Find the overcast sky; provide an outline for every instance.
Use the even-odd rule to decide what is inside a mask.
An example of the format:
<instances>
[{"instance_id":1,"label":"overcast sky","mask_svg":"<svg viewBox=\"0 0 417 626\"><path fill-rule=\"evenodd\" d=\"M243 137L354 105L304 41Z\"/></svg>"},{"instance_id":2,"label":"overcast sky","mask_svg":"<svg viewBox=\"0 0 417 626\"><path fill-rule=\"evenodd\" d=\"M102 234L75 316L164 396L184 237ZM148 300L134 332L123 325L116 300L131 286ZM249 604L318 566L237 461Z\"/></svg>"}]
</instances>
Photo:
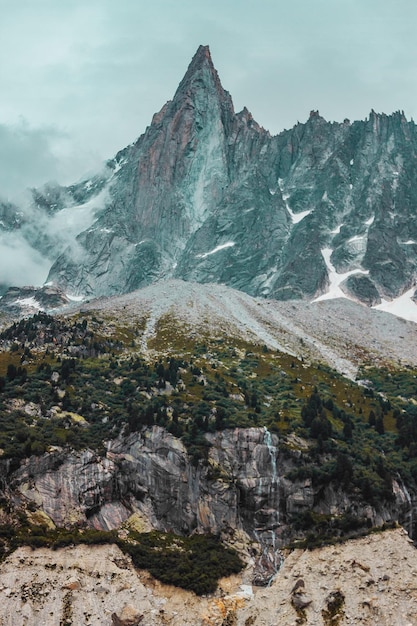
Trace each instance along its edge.
<instances>
[{"instance_id":1,"label":"overcast sky","mask_svg":"<svg viewBox=\"0 0 417 626\"><path fill-rule=\"evenodd\" d=\"M73 182L142 134L155 112L173 95L199 44L210 45L213 61L223 85L231 94L237 111L246 105L258 122L274 134L307 119L310 109L318 109L327 120L364 119L371 109L388 113L402 108L408 117L417 117L417 2L411 0L191 0L0 0L0 196L12 198L21 188L55 179L64 183Z\"/></svg>"}]
</instances>

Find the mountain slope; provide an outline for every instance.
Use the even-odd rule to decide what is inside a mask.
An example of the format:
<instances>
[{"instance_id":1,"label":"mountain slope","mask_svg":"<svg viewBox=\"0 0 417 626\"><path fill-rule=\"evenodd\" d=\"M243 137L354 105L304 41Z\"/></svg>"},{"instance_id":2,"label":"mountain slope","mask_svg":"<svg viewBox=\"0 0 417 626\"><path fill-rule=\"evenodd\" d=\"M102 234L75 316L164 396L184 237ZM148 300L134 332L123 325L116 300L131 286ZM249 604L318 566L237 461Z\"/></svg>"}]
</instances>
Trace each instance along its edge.
<instances>
[{"instance_id":1,"label":"mountain slope","mask_svg":"<svg viewBox=\"0 0 417 626\"><path fill-rule=\"evenodd\" d=\"M115 318L121 323L128 325L140 320L145 325L139 348L146 355L152 348L152 341L163 327L171 331L167 342L174 341L177 333L184 327L189 338L207 337L224 339L231 342L241 340L256 343L310 360L323 362L354 379L360 365L364 363L388 363L417 365L417 355L414 348L417 340L417 325L382 312L371 310L353 302L333 300L307 304L303 302L282 302L253 297L223 285L209 284L203 285L171 279L119 297L102 298L80 305L83 312L97 311Z\"/></svg>"},{"instance_id":2,"label":"mountain slope","mask_svg":"<svg viewBox=\"0 0 417 626\"><path fill-rule=\"evenodd\" d=\"M14 626L27 620L34 626L59 623L70 616L74 623L109 624L129 626L133 623L157 626L221 626L233 624L237 626L304 623L308 626L325 626L357 624L364 626L412 626L417 620L417 599L415 587L416 553L403 530L398 529L313 551L294 550L268 589L252 588L249 583L250 567L242 575L222 580L217 596L197 597L191 593L156 582L143 572L134 569L129 559L114 546L80 546L54 550L21 548L9 557L0 567L4 595L0 613L4 626ZM303 601L309 604L300 612ZM337 623L333 618L337 613L339 609Z\"/></svg>"}]
</instances>

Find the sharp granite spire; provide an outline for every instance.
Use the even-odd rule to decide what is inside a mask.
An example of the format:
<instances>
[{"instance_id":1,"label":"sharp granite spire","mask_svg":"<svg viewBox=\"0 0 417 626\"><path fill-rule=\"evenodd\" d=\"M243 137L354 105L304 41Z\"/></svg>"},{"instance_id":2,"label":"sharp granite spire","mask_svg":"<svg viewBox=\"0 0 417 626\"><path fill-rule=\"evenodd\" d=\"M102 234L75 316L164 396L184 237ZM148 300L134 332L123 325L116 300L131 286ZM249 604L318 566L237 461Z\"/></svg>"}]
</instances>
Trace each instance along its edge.
<instances>
[{"instance_id":1,"label":"sharp granite spire","mask_svg":"<svg viewBox=\"0 0 417 626\"><path fill-rule=\"evenodd\" d=\"M76 245L65 250L51 268L49 279L77 294L89 296L128 292L163 278L174 277L191 281L223 283L251 294L283 299L334 297L333 284L341 284L336 293L372 305L397 297L417 283L417 215L416 211L417 167L417 129L399 113L389 116L371 113L369 121L330 123L313 110L308 121L274 137L256 123L247 109L235 115L231 95L224 89L212 61L209 46L199 46L174 96L155 116L143 135L114 158L115 171L108 186L106 200L92 225L77 236Z\"/></svg>"}]
</instances>

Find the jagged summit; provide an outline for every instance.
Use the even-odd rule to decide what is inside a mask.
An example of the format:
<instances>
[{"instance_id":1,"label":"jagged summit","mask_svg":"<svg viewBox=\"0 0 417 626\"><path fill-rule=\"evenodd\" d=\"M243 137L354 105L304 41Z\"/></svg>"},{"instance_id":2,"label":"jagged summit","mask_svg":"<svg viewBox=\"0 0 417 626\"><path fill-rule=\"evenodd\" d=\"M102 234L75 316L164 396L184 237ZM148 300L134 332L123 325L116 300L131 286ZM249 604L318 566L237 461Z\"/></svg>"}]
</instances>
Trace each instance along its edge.
<instances>
[{"instance_id":1,"label":"jagged summit","mask_svg":"<svg viewBox=\"0 0 417 626\"><path fill-rule=\"evenodd\" d=\"M209 46L207 45L200 45L197 50L191 61L185 76L192 74L202 67L203 65L207 64L212 71L216 71L214 67Z\"/></svg>"},{"instance_id":2,"label":"jagged summit","mask_svg":"<svg viewBox=\"0 0 417 626\"><path fill-rule=\"evenodd\" d=\"M198 49L193 57L183 78L179 85L174 98L179 94L185 92L190 85L196 80L200 79L201 80L204 75L209 76L221 86L219 77L213 63L209 47L200 45Z\"/></svg>"},{"instance_id":3,"label":"jagged summit","mask_svg":"<svg viewBox=\"0 0 417 626\"><path fill-rule=\"evenodd\" d=\"M54 261L48 278L74 295L86 296L125 293L165 278L222 283L252 294L281 299L347 297L374 306L409 293L417 282L417 134L415 124L407 121L402 111L389 115L372 113L365 121L328 122L314 109L306 123L300 123L274 137L256 123L246 107L236 115L230 94L224 90L212 61L209 46L199 46L175 94L155 116L143 135L113 159L110 178L96 186L86 180L81 187L59 188L53 195L53 211L67 210L69 201L95 210L86 212L91 218L90 224L84 219L75 241L64 250L41 234L27 229L34 246L42 247ZM39 208L52 206L50 200L37 193L35 201Z\"/></svg>"},{"instance_id":4,"label":"jagged summit","mask_svg":"<svg viewBox=\"0 0 417 626\"><path fill-rule=\"evenodd\" d=\"M209 47L200 45L195 54L174 96L173 102L176 103L185 101L200 110L206 109L208 105L208 98L213 97L218 99L219 105L222 111L222 119L223 123L227 124L227 117L234 114L233 104L230 95L223 87L217 72L213 64ZM213 101L209 105L214 106Z\"/></svg>"}]
</instances>

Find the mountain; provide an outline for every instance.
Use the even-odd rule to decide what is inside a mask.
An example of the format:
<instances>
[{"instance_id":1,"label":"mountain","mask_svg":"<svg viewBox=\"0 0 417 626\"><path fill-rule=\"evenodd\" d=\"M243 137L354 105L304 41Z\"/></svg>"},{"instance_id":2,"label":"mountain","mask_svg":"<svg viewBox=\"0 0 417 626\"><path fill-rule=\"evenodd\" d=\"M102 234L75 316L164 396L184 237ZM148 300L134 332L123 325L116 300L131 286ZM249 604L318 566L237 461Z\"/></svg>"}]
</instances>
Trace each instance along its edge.
<instances>
[{"instance_id":1,"label":"mountain","mask_svg":"<svg viewBox=\"0 0 417 626\"><path fill-rule=\"evenodd\" d=\"M238 625L271 622L325 624L394 624L393 607L398 602L399 624L414 623L417 603L410 581L417 567L414 551L400 525L416 538L417 489L416 324L371 309L408 304L415 320L416 232L415 176L416 129L400 112L390 116L372 114L365 122L328 123L313 110L308 121L273 138L253 120L247 109L235 114L230 96L221 85L207 47L199 48L173 99L165 105L142 136L108 162L102 172L67 188L51 184L32 191L32 206L23 211L10 203L0 203L0 235L35 250L53 265L43 288L9 288L0 301L8 317L0 319L0 570L5 601L0 619L36 623L51 619L67 625L75 620L129 626L145 623ZM186 592L163 589L143 569L159 579L205 596L200 600ZM251 584L272 586L252 595ZM311 553L303 549L332 544Z\"/></svg>"},{"instance_id":2,"label":"mountain","mask_svg":"<svg viewBox=\"0 0 417 626\"><path fill-rule=\"evenodd\" d=\"M0 511L0 547L8 552L10 527L22 528L13 545L47 545L83 539L84 530L126 533L132 524L143 532L152 529L184 535L211 532L246 548L253 557L251 579L264 585L278 569L281 550L287 546L320 544L368 531L372 527L399 522L415 537L417 480L415 457L417 449L415 391L417 359L415 347L417 325L351 302L290 303L258 299L221 285L198 285L172 279L122 296L100 298L53 317L43 312L14 323L0 333L0 476L2 480ZM116 541L114 535L98 535L95 541ZM51 531L49 535L39 528L46 524ZM43 297L57 297L53 290Z\"/></svg>"},{"instance_id":3,"label":"mountain","mask_svg":"<svg viewBox=\"0 0 417 626\"><path fill-rule=\"evenodd\" d=\"M284 300L288 299L345 296L372 306L397 298L407 291L414 295L417 272L417 133L415 124L399 112L389 115L372 112L365 121L335 123L327 122L314 110L307 122L274 136L258 125L246 109L236 114L229 93L223 89L207 46L200 46L173 98L154 117L151 124L139 139L116 155L102 175L69 188L51 187L33 192L37 211L50 212L58 223L62 211L72 214L74 237L69 241L25 227L32 245L47 254L52 264L48 279L71 293L85 297L125 293L171 276L189 281L222 283L254 295ZM17 228L20 222L10 207L3 207L9 228Z\"/></svg>"},{"instance_id":4,"label":"mountain","mask_svg":"<svg viewBox=\"0 0 417 626\"><path fill-rule=\"evenodd\" d=\"M352 622L394 624L392 602L400 603L398 624L415 622L416 593L408 588L417 566L414 545L417 515L417 413L415 399L417 325L345 300L282 302L257 298L223 285L193 283L170 279L121 296L103 297L63 309L60 291L51 286L21 293L29 306L54 302L61 310L53 316L43 312L14 322L0 332L0 571L4 600L0 615L5 624L54 622L69 623L79 620L125 626L136 624L263 624L266 615L285 623L348 624ZM10 304L17 296L9 289Z\"/></svg>"}]
</instances>

